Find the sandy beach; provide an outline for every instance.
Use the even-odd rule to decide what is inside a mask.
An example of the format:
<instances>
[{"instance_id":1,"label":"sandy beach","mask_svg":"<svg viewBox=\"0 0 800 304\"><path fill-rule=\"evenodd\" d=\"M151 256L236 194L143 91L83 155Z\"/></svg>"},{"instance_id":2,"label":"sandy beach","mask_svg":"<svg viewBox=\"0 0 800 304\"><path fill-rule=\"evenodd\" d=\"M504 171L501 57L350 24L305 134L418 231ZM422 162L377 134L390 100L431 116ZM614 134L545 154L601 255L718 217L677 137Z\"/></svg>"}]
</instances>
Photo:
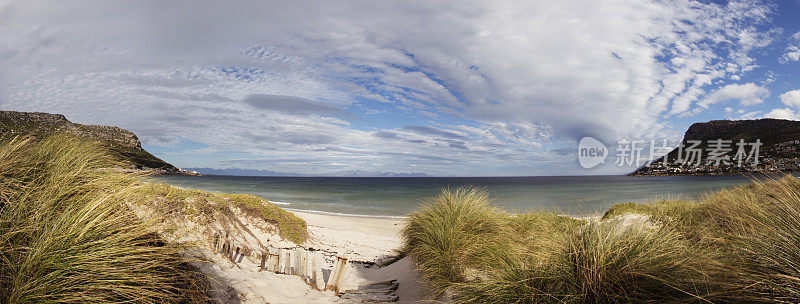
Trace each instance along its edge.
<instances>
[{"instance_id":1,"label":"sandy beach","mask_svg":"<svg viewBox=\"0 0 800 304\"><path fill-rule=\"evenodd\" d=\"M400 232L402 225L402 219L342 216L293 211L293 213L306 221L310 235L309 239L302 247L308 250L325 252L348 257L349 261L341 290L350 290L373 283L397 279L399 286L395 293L399 298L399 303L414 303L420 299L421 288L412 270L410 262L405 258L386 267L379 267L374 263L379 263L395 255L401 245ZM202 270L215 278L219 290L217 298L226 303L362 303L360 302L341 298L330 291L319 291L312 287L297 276L278 274L266 271L258 271L258 260L254 257L247 257L237 263L232 262L213 250L201 249L208 262L202 265ZM266 234L250 227L257 239L274 239L276 236ZM272 242L268 243L273 246L288 245ZM245 226L256 226L251 223L244 222Z\"/></svg>"}]
</instances>

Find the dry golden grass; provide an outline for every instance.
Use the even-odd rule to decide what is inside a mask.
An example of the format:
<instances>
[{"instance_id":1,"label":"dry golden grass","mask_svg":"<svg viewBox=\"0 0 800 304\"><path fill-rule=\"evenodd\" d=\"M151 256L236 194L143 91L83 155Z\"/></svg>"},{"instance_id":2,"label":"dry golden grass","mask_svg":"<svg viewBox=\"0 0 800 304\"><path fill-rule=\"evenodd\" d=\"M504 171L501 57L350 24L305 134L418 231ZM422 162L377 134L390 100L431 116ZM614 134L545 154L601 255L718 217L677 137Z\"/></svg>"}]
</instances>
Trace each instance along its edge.
<instances>
[{"instance_id":1,"label":"dry golden grass","mask_svg":"<svg viewBox=\"0 0 800 304\"><path fill-rule=\"evenodd\" d=\"M800 180L787 176L708 194L698 201L662 201L650 204L622 204L613 206L599 222L585 222L545 212L511 215L490 206L485 192L473 189L445 190L408 218L404 234L405 250L418 264L432 297L441 299L446 296L459 303L673 303L699 302L730 303L800 303ZM616 221L627 214L639 214L634 222Z\"/></svg>"},{"instance_id":2,"label":"dry golden grass","mask_svg":"<svg viewBox=\"0 0 800 304\"><path fill-rule=\"evenodd\" d=\"M98 145L62 136L54 136L36 141L16 138L2 140L0 144L0 303L196 303L208 301L206 295L210 287L204 276L181 257L179 248L164 243L151 228L151 224L140 221L122 201L132 194L135 177L98 168L114 167L117 163Z\"/></svg>"}]
</instances>

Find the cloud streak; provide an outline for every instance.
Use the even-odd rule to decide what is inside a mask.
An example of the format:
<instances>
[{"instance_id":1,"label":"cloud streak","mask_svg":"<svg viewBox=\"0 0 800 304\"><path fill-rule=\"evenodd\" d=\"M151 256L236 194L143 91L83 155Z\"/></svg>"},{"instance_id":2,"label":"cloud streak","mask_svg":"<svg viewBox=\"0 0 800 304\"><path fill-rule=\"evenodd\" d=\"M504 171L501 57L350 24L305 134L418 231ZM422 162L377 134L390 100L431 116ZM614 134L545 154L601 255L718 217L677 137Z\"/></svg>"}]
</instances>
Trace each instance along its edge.
<instances>
[{"instance_id":1,"label":"cloud streak","mask_svg":"<svg viewBox=\"0 0 800 304\"><path fill-rule=\"evenodd\" d=\"M263 94L253 94L245 97L242 102L257 109L280 112L290 114L314 114L326 116L337 116L353 118L354 116L340 108L332 105L302 98L290 96Z\"/></svg>"},{"instance_id":2,"label":"cloud streak","mask_svg":"<svg viewBox=\"0 0 800 304\"><path fill-rule=\"evenodd\" d=\"M315 161L315 167L301 167L300 162L270 163L272 171L299 172L319 170L319 164L331 164L321 170L375 169L407 172L410 166L432 174L559 174L573 163L563 151L583 136L593 136L608 142L621 138L668 137L682 132L674 117L713 111L716 105L737 100L741 106L758 106L771 95L760 82L739 80L759 67L752 55L771 43L779 32L768 23L776 7L759 2L737 1L721 4L691 1L629 0L514 1L414 2L305 1L295 2L240 1L235 5L213 1L61 2L28 0L8 2L0 7L0 100L7 109L63 113L76 122L118 125L138 133L147 145L170 149L194 141L205 148L190 151L199 157L177 159L178 165L197 167L230 166L218 161L231 153L256 159L284 156ZM333 150L331 146L356 150Z\"/></svg>"}]
</instances>

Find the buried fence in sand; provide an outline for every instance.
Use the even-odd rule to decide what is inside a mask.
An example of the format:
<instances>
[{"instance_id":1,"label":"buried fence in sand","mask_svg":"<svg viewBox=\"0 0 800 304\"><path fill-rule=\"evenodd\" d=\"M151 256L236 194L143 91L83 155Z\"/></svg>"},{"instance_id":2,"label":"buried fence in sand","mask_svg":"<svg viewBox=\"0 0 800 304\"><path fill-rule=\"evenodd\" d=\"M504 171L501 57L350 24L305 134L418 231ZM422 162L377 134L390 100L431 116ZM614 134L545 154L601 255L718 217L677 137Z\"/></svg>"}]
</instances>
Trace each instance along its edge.
<instances>
[{"instance_id":1,"label":"buried fence in sand","mask_svg":"<svg viewBox=\"0 0 800 304\"><path fill-rule=\"evenodd\" d=\"M400 298L394 293L399 286L397 280L393 280L365 285L353 290L341 290L347 268L348 257L338 255L330 255L335 259L326 282L322 267L327 263L325 260L327 256L320 251L310 251L301 247L291 248L276 248L268 247L266 252L260 253L260 264L257 271L269 271L277 274L294 275L301 277L303 281L318 290L331 290L342 298L370 302L396 302ZM235 263L240 263L245 256L250 256L252 252L246 246L236 246L235 242L217 233L214 237L214 249Z\"/></svg>"}]
</instances>

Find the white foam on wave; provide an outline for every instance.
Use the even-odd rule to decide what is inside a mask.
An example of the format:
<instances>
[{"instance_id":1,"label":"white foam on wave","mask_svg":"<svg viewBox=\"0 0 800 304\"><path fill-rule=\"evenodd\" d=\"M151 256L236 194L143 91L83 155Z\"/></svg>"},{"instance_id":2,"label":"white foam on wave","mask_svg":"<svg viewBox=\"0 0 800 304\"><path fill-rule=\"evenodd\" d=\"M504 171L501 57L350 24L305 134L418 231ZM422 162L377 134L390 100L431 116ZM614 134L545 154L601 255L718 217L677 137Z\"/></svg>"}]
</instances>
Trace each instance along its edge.
<instances>
[{"instance_id":1,"label":"white foam on wave","mask_svg":"<svg viewBox=\"0 0 800 304\"><path fill-rule=\"evenodd\" d=\"M276 201L272 201L270 200L269 202L276 205L291 205L291 203L289 202Z\"/></svg>"},{"instance_id":2,"label":"white foam on wave","mask_svg":"<svg viewBox=\"0 0 800 304\"><path fill-rule=\"evenodd\" d=\"M283 208L286 210L300 212L316 214L328 215L337 216L356 217L369 218L373 218L396 219L406 219L408 216L403 216L381 215L374 215L354 214L344 213L332 212L313 210L301 209L287 208Z\"/></svg>"}]
</instances>

